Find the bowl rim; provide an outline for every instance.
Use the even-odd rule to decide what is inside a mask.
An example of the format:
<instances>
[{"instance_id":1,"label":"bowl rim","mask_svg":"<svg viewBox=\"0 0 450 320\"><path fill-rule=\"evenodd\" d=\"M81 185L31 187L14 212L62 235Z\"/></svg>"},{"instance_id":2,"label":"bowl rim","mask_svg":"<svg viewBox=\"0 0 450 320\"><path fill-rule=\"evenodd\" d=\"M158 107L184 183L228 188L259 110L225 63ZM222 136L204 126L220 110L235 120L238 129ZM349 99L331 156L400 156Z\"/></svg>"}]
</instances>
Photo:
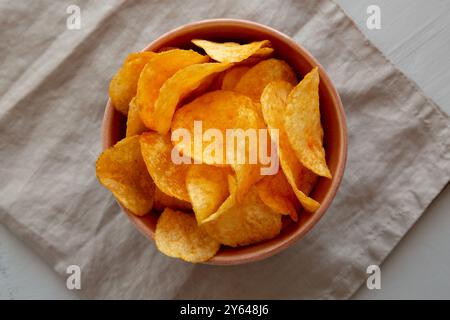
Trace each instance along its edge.
<instances>
[{"instance_id":1,"label":"bowl rim","mask_svg":"<svg viewBox=\"0 0 450 320\"><path fill-rule=\"evenodd\" d=\"M309 64L318 66L321 82L329 93L331 97L332 103L337 112L337 120L341 144L339 151L336 170L334 173L333 178L319 209L311 215L311 217L289 235L275 244L270 246L262 247L258 250L242 253L238 255L226 255L222 256L218 254L203 264L224 265L233 265L254 262L267 258L287 248L295 242L305 236L319 221L323 216L331 204L341 183L346 165L348 144L347 139L347 126L344 108L338 92L324 68L319 62L309 51L300 45L291 38L283 33L271 27L251 21L242 19L235 19L221 18L219 19L207 19L186 24L171 30L158 37L145 47L142 51L146 51L162 47L171 40L178 37L180 32L192 32L207 27L228 26L253 28L260 32L272 34L290 47L301 54L303 59L305 59ZM114 144L111 134L112 122L111 120L116 112L108 98L102 122L101 137L103 151ZM120 202L116 200L121 207L140 232L148 238L153 240L153 231L149 229L142 217L137 217L124 208Z\"/></svg>"}]
</instances>

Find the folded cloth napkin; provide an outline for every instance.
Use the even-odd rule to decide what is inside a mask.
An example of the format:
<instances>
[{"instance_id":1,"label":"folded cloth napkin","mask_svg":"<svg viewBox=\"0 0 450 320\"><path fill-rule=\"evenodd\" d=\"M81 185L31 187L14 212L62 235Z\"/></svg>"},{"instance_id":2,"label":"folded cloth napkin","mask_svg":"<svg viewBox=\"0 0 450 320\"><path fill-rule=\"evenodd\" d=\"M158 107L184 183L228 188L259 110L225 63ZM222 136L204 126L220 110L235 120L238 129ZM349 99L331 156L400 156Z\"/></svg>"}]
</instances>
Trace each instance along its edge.
<instances>
[{"instance_id":1,"label":"folded cloth napkin","mask_svg":"<svg viewBox=\"0 0 450 320\"><path fill-rule=\"evenodd\" d=\"M138 1L128 2L115 0L106 2L88 1L71 1L81 9L81 29L72 31L66 27L67 3L42 1L22 2L0 2L0 182L0 221L38 252L56 271L65 277L67 265L75 264L81 267L81 296L89 298L347 298L364 282L367 265L381 263L450 179L450 122L448 117L370 43L336 4L328 0L312 1ZM260 262L230 267L189 264L160 254L152 243L139 234L119 208L110 193L99 185L95 176L95 161L100 151L100 126L106 100L109 81L128 52L138 50L163 33L188 22L219 17L248 19L271 26L287 34L309 50L325 67L338 89L347 115L349 134L348 162L344 178L336 198L323 219L307 236L282 253Z\"/></svg>"}]
</instances>

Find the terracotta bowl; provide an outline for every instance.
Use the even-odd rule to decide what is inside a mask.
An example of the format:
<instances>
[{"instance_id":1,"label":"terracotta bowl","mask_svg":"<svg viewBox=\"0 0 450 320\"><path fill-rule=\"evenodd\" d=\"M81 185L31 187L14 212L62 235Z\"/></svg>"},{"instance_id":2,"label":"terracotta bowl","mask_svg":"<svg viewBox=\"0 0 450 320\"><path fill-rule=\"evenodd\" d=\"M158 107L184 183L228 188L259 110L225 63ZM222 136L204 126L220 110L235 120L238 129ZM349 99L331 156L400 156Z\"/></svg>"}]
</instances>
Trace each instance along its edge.
<instances>
[{"instance_id":1,"label":"terracotta bowl","mask_svg":"<svg viewBox=\"0 0 450 320\"><path fill-rule=\"evenodd\" d=\"M144 50L157 51L164 47L193 48L189 40L196 38L218 41L232 41L244 43L259 40L270 40L276 53L275 57L279 57L289 63L300 79L315 66L319 66L320 74L320 99L321 117L324 130L324 145L326 150L327 162L333 176L331 180L321 177L311 194L313 198L321 203L320 209L313 213L301 212L298 223L289 223L276 238L260 243L248 246L236 248L222 247L215 257L209 260L208 264L229 265L247 263L266 258L286 248L305 235L322 217L332 202L342 178L346 161L347 149L347 138L345 114L340 98L328 75L318 61L306 50L286 35L269 27L249 21L230 19L214 19L188 24L167 33L150 43ZM126 119L112 107L109 100L105 112L102 127L102 135L103 149L107 149L125 136L125 127ZM157 219L157 213L151 213L143 217L136 216L124 209L130 219L145 236L152 239Z\"/></svg>"}]
</instances>

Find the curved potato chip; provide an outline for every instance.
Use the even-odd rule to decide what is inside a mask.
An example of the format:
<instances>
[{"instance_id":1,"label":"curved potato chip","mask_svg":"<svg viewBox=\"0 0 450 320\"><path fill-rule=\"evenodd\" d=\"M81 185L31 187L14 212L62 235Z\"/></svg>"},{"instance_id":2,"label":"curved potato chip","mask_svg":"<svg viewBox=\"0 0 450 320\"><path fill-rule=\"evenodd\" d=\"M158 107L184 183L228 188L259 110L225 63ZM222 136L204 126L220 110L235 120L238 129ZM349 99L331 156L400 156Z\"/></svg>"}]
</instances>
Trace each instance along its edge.
<instances>
[{"instance_id":1,"label":"curved potato chip","mask_svg":"<svg viewBox=\"0 0 450 320\"><path fill-rule=\"evenodd\" d=\"M156 120L154 128L155 130L162 134L166 134L170 129L172 118L176 108L180 101L182 99L201 85L209 76L227 69L232 66L232 64L226 63L204 63L202 64L196 64L188 66L178 71L163 84L161 88L157 99L154 106L153 116Z\"/></svg>"},{"instance_id":2,"label":"curved potato chip","mask_svg":"<svg viewBox=\"0 0 450 320\"><path fill-rule=\"evenodd\" d=\"M212 89L213 86L217 80L216 79L222 74L220 73L213 73L202 80L200 85L195 89L190 92L179 101L180 106L189 102L200 96L208 91L212 91L217 89Z\"/></svg>"},{"instance_id":3,"label":"curved potato chip","mask_svg":"<svg viewBox=\"0 0 450 320\"><path fill-rule=\"evenodd\" d=\"M327 166L325 156L325 151L323 147L323 129L321 125L319 102L319 75L318 68L316 67L310 72L304 78L293 90L289 95L287 99L287 105L284 117L284 124L289 141L297 157L304 166L320 176L331 178L331 174Z\"/></svg>"},{"instance_id":4,"label":"curved potato chip","mask_svg":"<svg viewBox=\"0 0 450 320\"><path fill-rule=\"evenodd\" d=\"M237 202L241 202L245 198L247 193L254 184L263 178L260 172L261 166L252 164L235 164L231 166L235 172L237 184L235 193Z\"/></svg>"},{"instance_id":5,"label":"curved potato chip","mask_svg":"<svg viewBox=\"0 0 450 320\"><path fill-rule=\"evenodd\" d=\"M114 108L123 114L127 116L130 100L136 95L138 79L144 67L156 54L153 52L145 51L147 52L132 53L127 57L124 63L117 73L114 76L109 85L109 95Z\"/></svg>"},{"instance_id":6,"label":"curved potato chip","mask_svg":"<svg viewBox=\"0 0 450 320\"><path fill-rule=\"evenodd\" d=\"M147 132L140 135L141 153L149 173L156 185L163 192L180 200L189 201L189 196L187 192L185 184L187 171L190 165L185 164L175 164L172 160L172 151L173 147L169 136L162 136L155 132Z\"/></svg>"},{"instance_id":7,"label":"curved potato chip","mask_svg":"<svg viewBox=\"0 0 450 320\"><path fill-rule=\"evenodd\" d=\"M140 52L137 52L131 53L126 57L125 62L129 62L133 60L140 59L149 59L153 57L157 53L150 51L144 51Z\"/></svg>"},{"instance_id":8,"label":"curved potato chip","mask_svg":"<svg viewBox=\"0 0 450 320\"><path fill-rule=\"evenodd\" d=\"M157 247L160 251L168 256L176 258L180 258L188 262L198 263L206 261L214 256L220 248L220 243L212 238L201 228L199 228L195 219L192 215L183 212L166 209L161 215L157 222L155 234L155 242Z\"/></svg>"},{"instance_id":9,"label":"curved potato chip","mask_svg":"<svg viewBox=\"0 0 450 320\"><path fill-rule=\"evenodd\" d=\"M246 95L255 101L260 103L260 97L262 92L267 84L273 81L279 80L283 80L294 85L298 82L297 81L295 74L288 64L281 60L275 59L274 58L262 61L252 67L249 71L245 73L235 87L233 91Z\"/></svg>"},{"instance_id":10,"label":"curved potato chip","mask_svg":"<svg viewBox=\"0 0 450 320\"><path fill-rule=\"evenodd\" d=\"M291 185L299 200L305 209L310 212L314 212L320 207L320 203L308 196L313 188L316 184L318 180L318 176L314 173L302 165L299 161L294 161L293 157L292 159L285 157L280 161L283 168L283 163L285 163L284 167L285 167L284 171L286 176Z\"/></svg>"},{"instance_id":11,"label":"curved potato chip","mask_svg":"<svg viewBox=\"0 0 450 320\"><path fill-rule=\"evenodd\" d=\"M307 211L314 212L319 208L320 204L313 199L307 196L315 182L316 177L310 171L303 167L297 158L289 142L286 130L283 122L286 109L286 100L293 87L290 83L283 81L276 81L268 84L264 90L261 96L262 113L265 121L269 128L278 129L278 152L282 169L289 183L292 187L296 195L300 202Z\"/></svg>"},{"instance_id":12,"label":"curved potato chip","mask_svg":"<svg viewBox=\"0 0 450 320\"><path fill-rule=\"evenodd\" d=\"M153 117L154 105L159 95L161 86L179 70L193 64L207 62L208 58L207 56L203 56L191 50L174 49L156 54L144 68L141 73L137 86L136 102L139 108L140 115L142 120L147 127L151 129L155 129L155 124L158 120Z\"/></svg>"},{"instance_id":13,"label":"curved potato chip","mask_svg":"<svg viewBox=\"0 0 450 320\"><path fill-rule=\"evenodd\" d=\"M233 63L240 62L248 58L258 51L261 48L270 45L270 41L266 40L253 42L248 44L241 45L241 44L231 42L225 43L218 43L210 41L204 40L195 39L191 42L204 50L213 60L221 62L228 62Z\"/></svg>"},{"instance_id":14,"label":"curved potato chip","mask_svg":"<svg viewBox=\"0 0 450 320\"><path fill-rule=\"evenodd\" d=\"M293 154L286 152L280 151L280 163L287 179L292 188L300 202L305 209L310 212L314 212L320 207L320 203L308 196L308 195L316 183L317 181L317 176L312 172L306 168L299 162L297 158L292 158Z\"/></svg>"},{"instance_id":15,"label":"curved potato chip","mask_svg":"<svg viewBox=\"0 0 450 320\"><path fill-rule=\"evenodd\" d=\"M138 107L135 102L135 98L133 98L130 102L127 119L126 128L126 137L129 137L134 135L138 135L148 130L142 121L140 117Z\"/></svg>"},{"instance_id":16,"label":"curved potato chip","mask_svg":"<svg viewBox=\"0 0 450 320\"><path fill-rule=\"evenodd\" d=\"M251 188L242 203L237 204L234 194L230 195L216 212L203 221L202 227L207 231L209 235L221 243L233 247L246 245L258 242L272 238L279 234L282 224L281 219L281 215L273 211L261 201L255 188Z\"/></svg>"},{"instance_id":17,"label":"curved potato chip","mask_svg":"<svg viewBox=\"0 0 450 320\"><path fill-rule=\"evenodd\" d=\"M274 49L269 47L265 47L260 49L256 52L250 57L236 64L238 66L243 66L243 65L247 66L251 66L256 64L272 56Z\"/></svg>"},{"instance_id":18,"label":"curved potato chip","mask_svg":"<svg viewBox=\"0 0 450 320\"><path fill-rule=\"evenodd\" d=\"M192 211L192 207L191 203L176 198L168 195L162 191L157 187L155 187L154 199L153 208L154 209L158 211L162 211L167 208L189 212Z\"/></svg>"},{"instance_id":19,"label":"curved potato chip","mask_svg":"<svg viewBox=\"0 0 450 320\"><path fill-rule=\"evenodd\" d=\"M238 82L241 78L250 68L249 66L235 66L225 72L222 80L221 89L224 90L233 90Z\"/></svg>"},{"instance_id":20,"label":"curved potato chip","mask_svg":"<svg viewBox=\"0 0 450 320\"><path fill-rule=\"evenodd\" d=\"M155 186L147 170L141 155L139 140L139 136L134 136L121 140L112 147L104 151L99 157L96 163L96 172L99 182L112 192L119 202L126 208L136 215L141 216L147 213L152 209Z\"/></svg>"},{"instance_id":21,"label":"curved potato chip","mask_svg":"<svg viewBox=\"0 0 450 320\"><path fill-rule=\"evenodd\" d=\"M290 216L292 220L297 221L297 212L299 209L299 202L295 194L281 169L274 175L267 175L255 185L256 189L261 200L276 213Z\"/></svg>"},{"instance_id":22,"label":"curved potato chip","mask_svg":"<svg viewBox=\"0 0 450 320\"><path fill-rule=\"evenodd\" d=\"M206 218L213 213L217 211L220 206L229 195L228 186L225 182L230 171L225 167L216 167L203 164L191 165L186 176L186 185L197 221L199 224Z\"/></svg>"},{"instance_id":23,"label":"curved potato chip","mask_svg":"<svg viewBox=\"0 0 450 320\"><path fill-rule=\"evenodd\" d=\"M251 57L258 58L264 59L269 57L274 51L274 49L269 47L265 47L257 50Z\"/></svg>"},{"instance_id":24,"label":"curved potato chip","mask_svg":"<svg viewBox=\"0 0 450 320\"><path fill-rule=\"evenodd\" d=\"M260 179L260 166L258 162L258 143L256 130L265 127L263 121L255 110L257 106L247 97L234 92L220 90L207 93L188 104L177 110L172 121L172 134L188 130L188 138L181 134L181 139L173 142L181 153L194 159L199 163L222 166L229 163L236 173L238 184L238 198L243 197L253 183ZM210 129L218 133L210 136L209 143L205 141L198 147L195 142L203 137L196 138L196 132L211 132ZM229 142L231 147L226 147Z\"/></svg>"},{"instance_id":25,"label":"curved potato chip","mask_svg":"<svg viewBox=\"0 0 450 320\"><path fill-rule=\"evenodd\" d=\"M237 151L236 146L231 150L227 150L226 143L227 129L258 129L265 125L255 111L258 107L248 97L231 91L218 90L204 94L176 111L173 118L171 129L172 135L180 129L186 129L189 133L189 140L182 136L180 140L174 143L183 154L195 159L200 163L204 163L212 165L222 165L227 164L227 152ZM201 133L206 134L210 129L217 130L220 135L219 137L211 135L210 143L203 141L201 148L196 148L194 143L195 133L199 131ZM218 153L214 153L214 146L222 147L217 149Z\"/></svg>"}]
</instances>

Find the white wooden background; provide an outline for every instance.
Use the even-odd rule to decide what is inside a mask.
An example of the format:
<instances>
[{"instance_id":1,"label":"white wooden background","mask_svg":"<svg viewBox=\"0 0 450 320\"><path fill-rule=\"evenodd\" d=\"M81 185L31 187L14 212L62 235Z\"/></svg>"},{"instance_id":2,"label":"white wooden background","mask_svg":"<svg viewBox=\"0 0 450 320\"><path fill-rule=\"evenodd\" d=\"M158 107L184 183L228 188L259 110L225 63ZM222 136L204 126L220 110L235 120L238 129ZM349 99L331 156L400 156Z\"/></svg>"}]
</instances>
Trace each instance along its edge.
<instances>
[{"instance_id":1,"label":"white wooden background","mask_svg":"<svg viewBox=\"0 0 450 320\"><path fill-rule=\"evenodd\" d=\"M367 36L388 58L419 85L419 86L450 115L450 0L336 0ZM450 187L447 186L415 226L409 232L381 267L382 281L380 290L369 290L364 286L354 295L355 299L430 298L450 298ZM0 299L77 299L76 294L67 290L65 286L65 281L58 276L36 255L0 224ZM367 8L371 3L381 7L381 30L368 30L366 26Z\"/></svg>"}]
</instances>

